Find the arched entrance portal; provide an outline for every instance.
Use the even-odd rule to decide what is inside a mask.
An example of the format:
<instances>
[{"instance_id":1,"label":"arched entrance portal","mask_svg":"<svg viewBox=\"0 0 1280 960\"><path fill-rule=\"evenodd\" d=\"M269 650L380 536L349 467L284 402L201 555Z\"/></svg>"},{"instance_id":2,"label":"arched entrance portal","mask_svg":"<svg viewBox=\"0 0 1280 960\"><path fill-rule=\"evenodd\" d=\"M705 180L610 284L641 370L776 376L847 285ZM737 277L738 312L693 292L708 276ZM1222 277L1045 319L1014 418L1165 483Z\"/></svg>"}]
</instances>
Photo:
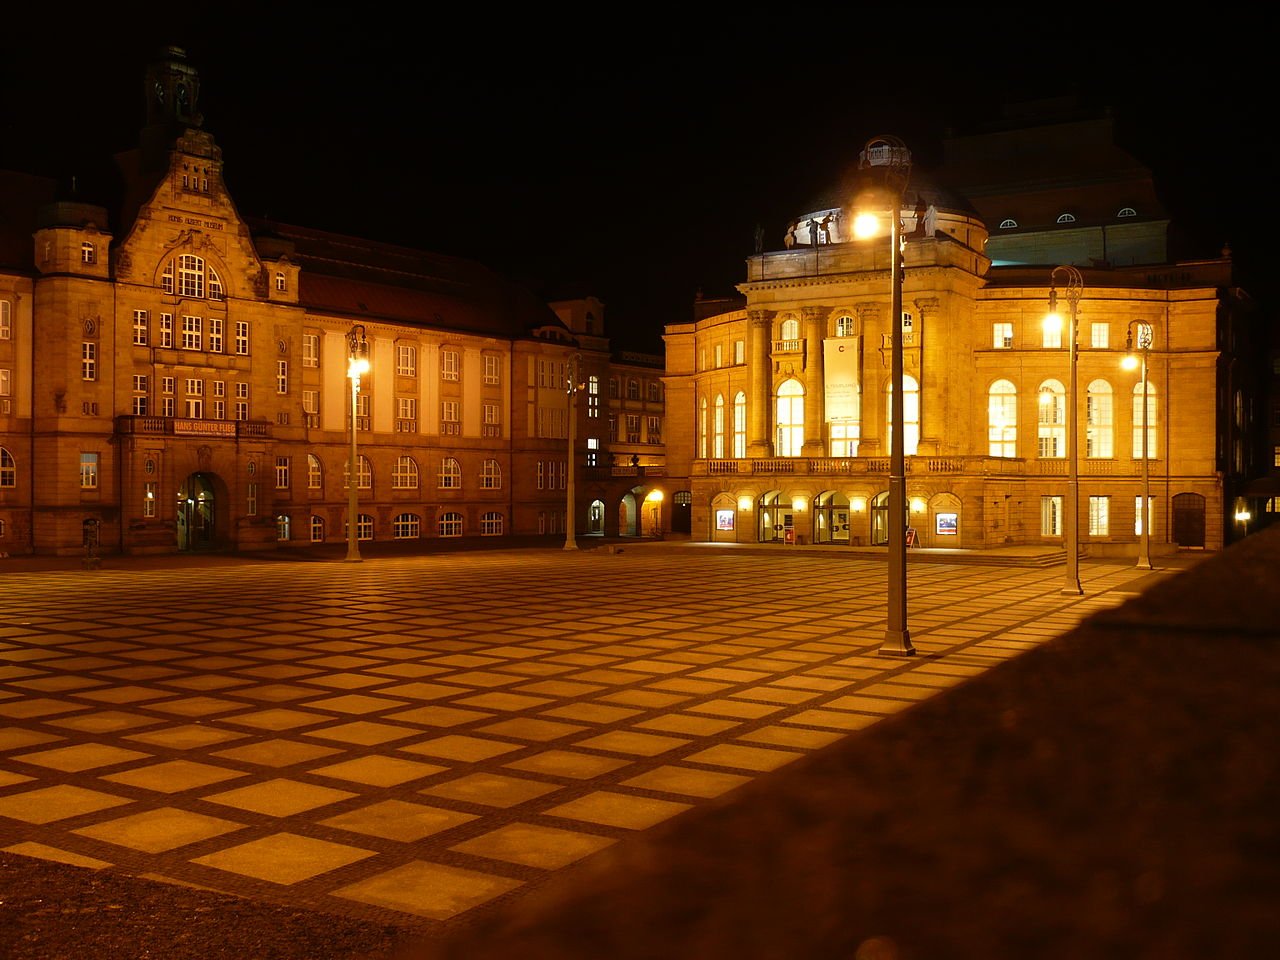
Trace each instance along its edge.
<instances>
[{"instance_id":1,"label":"arched entrance portal","mask_svg":"<svg viewBox=\"0 0 1280 960\"><path fill-rule=\"evenodd\" d=\"M827 491L818 495L814 502L814 543L837 543L848 544L850 536L849 515L849 501L847 496L833 491Z\"/></svg>"},{"instance_id":2,"label":"arched entrance portal","mask_svg":"<svg viewBox=\"0 0 1280 960\"><path fill-rule=\"evenodd\" d=\"M871 545L887 546L889 541L889 491L883 491L872 498L870 505L871 529ZM909 526L909 506L905 511L898 527L901 535Z\"/></svg>"},{"instance_id":3,"label":"arched entrance portal","mask_svg":"<svg viewBox=\"0 0 1280 960\"><path fill-rule=\"evenodd\" d=\"M593 535L602 535L604 532L604 516L605 506L602 500L596 499L591 502L588 509L588 526L587 533Z\"/></svg>"},{"instance_id":4,"label":"arched entrance portal","mask_svg":"<svg viewBox=\"0 0 1280 960\"><path fill-rule=\"evenodd\" d=\"M637 526L639 514L634 493L629 492L620 499L618 511L619 531L619 536L638 536Z\"/></svg>"},{"instance_id":5,"label":"arched entrance portal","mask_svg":"<svg viewBox=\"0 0 1280 960\"><path fill-rule=\"evenodd\" d=\"M214 476L204 473L195 473L188 476L178 491L177 502L176 533L178 550L191 552L214 549L217 545L217 516Z\"/></svg>"},{"instance_id":6,"label":"arched entrance portal","mask_svg":"<svg viewBox=\"0 0 1280 960\"><path fill-rule=\"evenodd\" d=\"M788 504L785 510L780 498L782 491L774 490L762 495L757 502L758 542L780 542L784 540L786 526L791 523L793 516Z\"/></svg>"}]
</instances>

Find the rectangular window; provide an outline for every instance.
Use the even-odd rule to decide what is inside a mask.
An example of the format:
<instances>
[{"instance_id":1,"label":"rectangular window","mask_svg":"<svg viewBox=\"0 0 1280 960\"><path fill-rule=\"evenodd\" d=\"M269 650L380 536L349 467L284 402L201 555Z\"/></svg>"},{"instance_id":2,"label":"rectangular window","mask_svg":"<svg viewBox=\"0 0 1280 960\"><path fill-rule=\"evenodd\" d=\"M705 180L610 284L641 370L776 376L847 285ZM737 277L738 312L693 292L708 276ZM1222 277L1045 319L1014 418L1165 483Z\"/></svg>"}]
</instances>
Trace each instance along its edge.
<instances>
[{"instance_id":1,"label":"rectangular window","mask_svg":"<svg viewBox=\"0 0 1280 960\"><path fill-rule=\"evenodd\" d=\"M249 355L249 325L248 321L236 321L235 346L235 353L238 355Z\"/></svg>"},{"instance_id":2,"label":"rectangular window","mask_svg":"<svg viewBox=\"0 0 1280 960\"><path fill-rule=\"evenodd\" d=\"M157 484L153 482L145 482L144 487L143 512L144 518L152 518L156 517L156 502Z\"/></svg>"},{"instance_id":3,"label":"rectangular window","mask_svg":"<svg viewBox=\"0 0 1280 960\"><path fill-rule=\"evenodd\" d=\"M80 456L80 489L93 490L99 489L99 455L95 453L86 453L82 452Z\"/></svg>"},{"instance_id":4,"label":"rectangular window","mask_svg":"<svg viewBox=\"0 0 1280 960\"><path fill-rule=\"evenodd\" d=\"M131 411L134 416L146 416L148 412L149 379L147 375L133 375L133 393Z\"/></svg>"},{"instance_id":5,"label":"rectangular window","mask_svg":"<svg viewBox=\"0 0 1280 960\"><path fill-rule=\"evenodd\" d=\"M1088 532L1090 536L1109 536L1109 496L1089 496L1089 503Z\"/></svg>"},{"instance_id":6,"label":"rectangular window","mask_svg":"<svg viewBox=\"0 0 1280 960\"><path fill-rule=\"evenodd\" d=\"M396 426L397 432L403 432L410 433L417 432L417 399L410 397L396 397L397 409L397 419Z\"/></svg>"},{"instance_id":7,"label":"rectangular window","mask_svg":"<svg viewBox=\"0 0 1280 960\"><path fill-rule=\"evenodd\" d=\"M714 360L714 366L719 369L723 364L723 353L722 344L716 343L713 348Z\"/></svg>"},{"instance_id":8,"label":"rectangular window","mask_svg":"<svg viewBox=\"0 0 1280 960\"><path fill-rule=\"evenodd\" d=\"M174 343L174 335L173 318L172 314L166 313L161 313L160 318L159 341L158 345L162 348L172 348Z\"/></svg>"},{"instance_id":9,"label":"rectangular window","mask_svg":"<svg viewBox=\"0 0 1280 960\"><path fill-rule=\"evenodd\" d=\"M641 438L640 435L640 415L627 414L626 419L627 443L639 443Z\"/></svg>"},{"instance_id":10,"label":"rectangular window","mask_svg":"<svg viewBox=\"0 0 1280 960\"><path fill-rule=\"evenodd\" d=\"M1109 347L1109 334L1110 324L1103 322L1096 322L1091 324L1091 347L1097 349L1105 349Z\"/></svg>"},{"instance_id":11,"label":"rectangular window","mask_svg":"<svg viewBox=\"0 0 1280 960\"><path fill-rule=\"evenodd\" d=\"M1063 533L1061 527L1062 513L1062 498L1058 496L1041 496L1041 527L1040 532L1042 536L1059 536Z\"/></svg>"},{"instance_id":12,"label":"rectangular window","mask_svg":"<svg viewBox=\"0 0 1280 960\"><path fill-rule=\"evenodd\" d=\"M12 335L11 303L7 300L0 300L0 340L10 340Z\"/></svg>"},{"instance_id":13,"label":"rectangular window","mask_svg":"<svg viewBox=\"0 0 1280 960\"><path fill-rule=\"evenodd\" d=\"M450 400L441 401L441 434L459 434L459 402Z\"/></svg>"},{"instance_id":14,"label":"rectangular window","mask_svg":"<svg viewBox=\"0 0 1280 960\"><path fill-rule=\"evenodd\" d=\"M189 350L202 350L202 321L200 317L183 315L182 320L182 348Z\"/></svg>"},{"instance_id":15,"label":"rectangular window","mask_svg":"<svg viewBox=\"0 0 1280 960\"><path fill-rule=\"evenodd\" d=\"M185 417L192 419L199 419L203 417L203 381L199 379L186 379L185 384Z\"/></svg>"},{"instance_id":16,"label":"rectangular window","mask_svg":"<svg viewBox=\"0 0 1280 960\"><path fill-rule=\"evenodd\" d=\"M9 369L0 368L0 396L5 402L4 408L0 409L0 413L8 413L7 402L11 395L12 386L11 373Z\"/></svg>"},{"instance_id":17,"label":"rectangular window","mask_svg":"<svg viewBox=\"0 0 1280 960\"><path fill-rule=\"evenodd\" d=\"M133 343L136 345L147 346L149 341L148 335L149 329L149 314L147 310L134 310L133 315Z\"/></svg>"},{"instance_id":18,"label":"rectangular window","mask_svg":"<svg viewBox=\"0 0 1280 960\"><path fill-rule=\"evenodd\" d=\"M246 512L248 516L256 516L258 511L258 492L256 482L249 482L247 485Z\"/></svg>"},{"instance_id":19,"label":"rectangular window","mask_svg":"<svg viewBox=\"0 0 1280 960\"><path fill-rule=\"evenodd\" d=\"M236 404L235 402L236 420L245 421L249 420L249 384L246 382L237 382L235 386Z\"/></svg>"},{"instance_id":20,"label":"rectangular window","mask_svg":"<svg viewBox=\"0 0 1280 960\"><path fill-rule=\"evenodd\" d=\"M401 343L397 348L397 362L396 371L398 376L416 376L416 346Z\"/></svg>"},{"instance_id":21,"label":"rectangular window","mask_svg":"<svg viewBox=\"0 0 1280 960\"><path fill-rule=\"evenodd\" d=\"M213 400L213 418L217 420L226 420L226 400L218 399Z\"/></svg>"},{"instance_id":22,"label":"rectangular window","mask_svg":"<svg viewBox=\"0 0 1280 960\"><path fill-rule=\"evenodd\" d=\"M741 365L745 363L745 341L737 339L734 343L734 365Z\"/></svg>"},{"instance_id":23,"label":"rectangular window","mask_svg":"<svg viewBox=\"0 0 1280 960\"><path fill-rule=\"evenodd\" d=\"M186 254L179 257L178 282L178 292L180 297L203 299L204 295L204 263L200 258L193 255Z\"/></svg>"},{"instance_id":24,"label":"rectangular window","mask_svg":"<svg viewBox=\"0 0 1280 960\"><path fill-rule=\"evenodd\" d=\"M1062 346L1062 326L1055 326L1051 324L1047 324L1042 330L1043 336L1042 346L1046 349L1060 349Z\"/></svg>"},{"instance_id":25,"label":"rectangular window","mask_svg":"<svg viewBox=\"0 0 1280 960\"><path fill-rule=\"evenodd\" d=\"M208 333L208 348L210 352L219 353L223 353L223 320L220 318L213 318L209 318Z\"/></svg>"},{"instance_id":26,"label":"rectangular window","mask_svg":"<svg viewBox=\"0 0 1280 960\"><path fill-rule=\"evenodd\" d=\"M656 444L661 442L661 418L656 416L648 416L646 419L646 425L647 431L646 438L648 443Z\"/></svg>"},{"instance_id":27,"label":"rectangular window","mask_svg":"<svg viewBox=\"0 0 1280 960\"><path fill-rule=\"evenodd\" d=\"M277 394L282 395L287 394L289 390L288 379L288 361L281 360L277 362Z\"/></svg>"},{"instance_id":28,"label":"rectangular window","mask_svg":"<svg viewBox=\"0 0 1280 960\"><path fill-rule=\"evenodd\" d=\"M162 392L165 394L173 394L175 391L175 378L166 376L162 378Z\"/></svg>"},{"instance_id":29,"label":"rectangular window","mask_svg":"<svg viewBox=\"0 0 1280 960\"><path fill-rule=\"evenodd\" d=\"M315 389L303 389L302 394L302 406L306 426L319 427L319 391Z\"/></svg>"},{"instance_id":30,"label":"rectangular window","mask_svg":"<svg viewBox=\"0 0 1280 960\"><path fill-rule=\"evenodd\" d=\"M500 357L492 355L484 355L484 373L483 377L485 385L499 385L501 382L501 374Z\"/></svg>"},{"instance_id":31,"label":"rectangular window","mask_svg":"<svg viewBox=\"0 0 1280 960\"><path fill-rule=\"evenodd\" d=\"M441 370L442 379L448 381L457 381L459 378L459 355L456 350L446 349L441 351L441 359L442 363Z\"/></svg>"},{"instance_id":32,"label":"rectangular window","mask_svg":"<svg viewBox=\"0 0 1280 960\"><path fill-rule=\"evenodd\" d=\"M993 323L993 348L998 349L1008 349L1012 347L1013 343L1013 327L1012 323Z\"/></svg>"},{"instance_id":33,"label":"rectangular window","mask_svg":"<svg viewBox=\"0 0 1280 960\"><path fill-rule=\"evenodd\" d=\"M287 456L277 456L275 459L275 483L276 489L283 490L287 490L290 485L290 458Z\"/></svg>"},{"instance_id":34,"label":"rectangular window","mask_svg":"<svg viewBox=\"0 0 1280 960\"><path fill-rule=\"evenodd\" d=\"M1142 496L1137 496L1134 501L1134 507L1135 523L1134 532L1135 536L1141 536L1143 528ZM1147 505L1146 518L1149 523L1154 515L1153 506L1155 497L1147 499Z\"/></svg>"},{"instance_id":35,"label":"rectangular window","mask_svg":"<svg viewBox=\"0 0 1280 960\"><path fill-rule=\"evenodd\" d=\"M82 342L82 380L87 381L95 381L97 378L97 347L96 343L88 342Z\"/></svg>"},{"instance_id":36,"label":"rectangular window","mask_svg":"<svg viewBox=\"0 0 1280 960\"><path fill-rule=\"evenodd\" d=\"M212 395L216 397L225 397L225 382L219 380L217 381L212 381Z\"/></svg>"},{"instance_id":37,"label":"rectangular window","mask_svg":"<svg viewBox=\"0 0 1280 960\"><path fill-rule=\"evenodd\" d=\"M309 368L316 368L319 364L319 349L320 339L318 334L312 334L308 333L303 335L302 342L302 348L303 366Z\"/></svg>"},{"instance_id":38,"label":"rectangular window","mask_svg":"<svg viewBox=\"0 0 1280 960\"><path fill-rule=\"evenodd\" d=\"M175 398L171 396L161 398L161 414L162 416L171 418L175 416Z\"/></svg>"}]
</instances>

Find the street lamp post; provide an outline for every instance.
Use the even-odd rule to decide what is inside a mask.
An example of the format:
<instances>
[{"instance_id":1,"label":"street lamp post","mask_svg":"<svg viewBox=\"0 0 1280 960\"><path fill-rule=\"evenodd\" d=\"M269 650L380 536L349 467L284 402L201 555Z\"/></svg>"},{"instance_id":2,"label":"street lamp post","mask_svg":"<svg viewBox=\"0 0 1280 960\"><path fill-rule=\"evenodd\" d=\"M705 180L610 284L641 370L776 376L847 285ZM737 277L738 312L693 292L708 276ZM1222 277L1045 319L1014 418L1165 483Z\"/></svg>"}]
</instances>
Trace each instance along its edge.
<instances>
[{"instance_id":1,"label":"street lamp post","mask_svg":"<svg viewBox=\"0 0 1280 960\"><path fill-rule=\"evenodd\" d=\"M1066 573L1062 594L1079 595L1083 593L1078 571L1079 528L1078 519L1077 382L1077 349L1078 305L1083 292L1083 279L1079 270L1069 265L1059 265L1051 271L1049 301L1049 319L1061 323L1061 318L1057 311L1057 285L1060 273L1065 279L1064 295L1069 305L1069 378L1067 424L1068 494L1064 520L1066 527Z\"/></svg>"},{"instance_id":2,"label":"street lamp post","mask_svg":"<svg viewBox=\"0 0 1280 960\"><path fill-rule=\"evenodd\" d=\"M566 379L566 394L568 453L566 486L567 490L565 550L577 550L576 537L575 447L576 443L576 395L583 385L580 381L582 358L580 354L575 354L570 358Z\"/></svg>"},{"instance_id":3,"label":"street lamp post","mask_svg":"<svg viewBox=\"0 0 1280 960\"><path fill-rule=\"evenodd\" d=\"M1133 369L1138 362L1133 353L1134 345L1133 333L1135 326L1138 332L1137 349L1140 353L1140 373L1142 384L1141 443L1142 475L1142 494L1140 510L1140 544L1137 568L1147 570L1153 569L1150 559L1149 536L1150 515L1148 432L1148 366L1149 354L1153 341L1153 329L1150 323L1133 319L1129 324L1126 341L1126 356L1122 364L1127 369Z\"/></svg>"},{"instance_id":4,"label":"street lamp post","mask_svg":"<svg viewBox=\"0 0 1280 960\"><path fill-rule=\"evenodd\" d=\"M880 207L887 201L889 206L890 266L891 303L889 320L891 349L890 467L888 493L888 567L886 632L878 653L883 656L910 657L916 652L911 642L907 621L906 548L907 519L905 489L904 391L902 326L903 246L901 211L911 169L911 153L897 137L882 135L869 140L859 158L859 174L870 183ZM855 233L867 234L867 213L862 213L855 222Z\"/></svg>"},{"instance_id":5,"label":"street lamp post","mask_svg":"<svg viewBox=\"0 0 1280 960\"><path fill-rule=\"evenodd\" d=\"M345 562L358 562L362 560L358 545L358 481L359 477L357 443L358 401L361 375L369 370L368 347L364 326L359 324L351 328L346 337L348 349L348 377L351 382L350 433L350 457L348 469L348 515L347 532L348 548Z\"/></svg>"}]
</instances>

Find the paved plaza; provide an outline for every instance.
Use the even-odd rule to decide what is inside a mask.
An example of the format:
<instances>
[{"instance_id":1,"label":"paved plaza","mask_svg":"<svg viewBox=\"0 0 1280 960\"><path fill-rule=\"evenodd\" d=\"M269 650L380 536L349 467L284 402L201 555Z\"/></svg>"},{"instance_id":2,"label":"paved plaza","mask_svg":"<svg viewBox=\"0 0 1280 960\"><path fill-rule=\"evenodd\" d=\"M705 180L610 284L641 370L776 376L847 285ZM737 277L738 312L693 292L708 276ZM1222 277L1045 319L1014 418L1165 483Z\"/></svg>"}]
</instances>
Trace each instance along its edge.
<instances>
[{"instance_id":1,"label":"paved plaza","mask_svg":"<svg viewBox=\"0 0 1280 960\"><path fill-rule=\"evenodd\" d=\"M909 622L918 656L904 660L876 656L884 628L885 561L823 551L713 550L650 543L621 551L499 550L342 563L233 560L203 566L109 563L102 569L0 575L0 849L10 853L196 886L256 900L435 931L530 889L554 872L871 724L1064 632L1094 612L1119 605L1152 577L1126 561L1081 563L1085 597L1062 595L1063 568L932 562L909 565Z\"/></svg>"}]
</instances>

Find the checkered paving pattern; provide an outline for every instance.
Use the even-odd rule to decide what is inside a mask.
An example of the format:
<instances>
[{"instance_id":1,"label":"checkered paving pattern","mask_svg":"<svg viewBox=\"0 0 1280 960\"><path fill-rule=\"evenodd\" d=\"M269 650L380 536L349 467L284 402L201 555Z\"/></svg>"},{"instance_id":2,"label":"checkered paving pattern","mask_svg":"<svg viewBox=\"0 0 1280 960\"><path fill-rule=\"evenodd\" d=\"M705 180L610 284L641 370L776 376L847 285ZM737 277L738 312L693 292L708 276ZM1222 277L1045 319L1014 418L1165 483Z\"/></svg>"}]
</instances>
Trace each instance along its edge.
<instances>
[{"instance_id":1,"label":"checkered paving pattern","mask_svg":"<svg viewBox=\"0 0 1280 960\"><path fill-rule=\"evenodd\" d=\"M0 847L10 852L208 888L245 897L428 928L527 889L553 872L777 768L1068 630L1086 615L1121 602L1141 571L1117 564L1084 564L1085 598L1061 595L1061 570L934 564L909 567L911 635L919 656L906 660L877 657L886 615L884 561L819 555L531 550L341 563L252 562L215 568L6 575L0 582Z\"/></svg>"}]
</instances>

